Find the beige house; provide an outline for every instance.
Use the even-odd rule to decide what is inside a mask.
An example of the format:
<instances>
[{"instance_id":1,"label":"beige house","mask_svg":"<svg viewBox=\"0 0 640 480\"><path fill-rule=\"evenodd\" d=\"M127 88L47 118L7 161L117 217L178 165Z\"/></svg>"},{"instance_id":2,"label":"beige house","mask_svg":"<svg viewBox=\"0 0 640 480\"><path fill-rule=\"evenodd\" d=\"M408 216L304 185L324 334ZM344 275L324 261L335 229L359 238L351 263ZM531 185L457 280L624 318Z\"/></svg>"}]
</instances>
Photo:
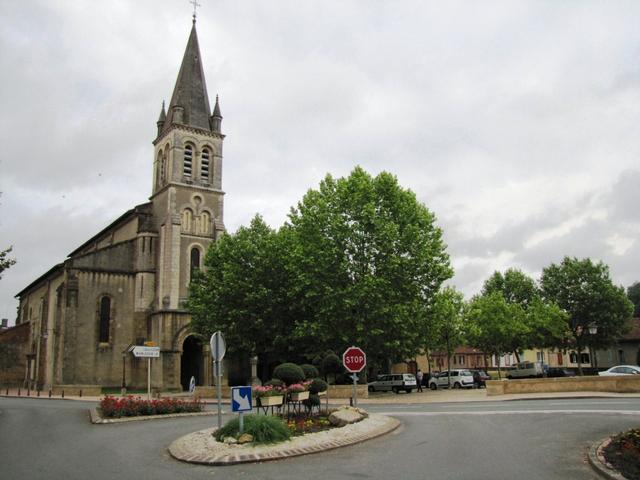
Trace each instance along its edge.
<instances>
[{"instance_id":1,"label":"beige house","mask_svg":"<svg viewBox=\"0 0 640 480\"><path fill-rule=\"evenodd\" d=\"M145 386L147 360L134 358L129 352L131 346L150 341L161 347L161 357L152 361L152 386L161 389L183 389L193 375L199 385L211 384L210 359L207 342L198 338L189 330L190 316L184 307L193 270L201 267L206 249L223 231L222 151L224 136L221 132L222 117L217 97L211 113L194 20L168 110L162 106L150 160L153 164L152 192L148 202L132 208L70 253L66 259L46 272L19 292L19 314L14 329L30 323L26 355L22 357L25 386L47 388L58 385ZM14 338L5 332L3 338Z\"/></svg>"}]
</instances>

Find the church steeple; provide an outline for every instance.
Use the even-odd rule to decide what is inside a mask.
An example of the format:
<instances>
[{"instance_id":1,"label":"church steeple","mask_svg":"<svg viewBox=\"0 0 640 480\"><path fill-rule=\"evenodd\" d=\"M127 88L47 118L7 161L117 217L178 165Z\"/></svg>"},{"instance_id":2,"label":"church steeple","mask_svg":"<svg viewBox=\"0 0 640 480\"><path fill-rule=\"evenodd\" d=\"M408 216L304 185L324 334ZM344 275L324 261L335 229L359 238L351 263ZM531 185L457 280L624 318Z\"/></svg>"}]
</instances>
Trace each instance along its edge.
<instances>
[{"instance_id":1,"label":"church steeple","mask_svg":"<svg viewBox=\"0 0 640 480\"><path fill-rule=\"evenodd\" d=\"M172 125L181 125L195 128L211 132L211 126L209 120L211 114L195 24L195 18L193 24L167 113L167 117L163 127L162 132L168 131Z\"/></svg>"}]
</instances>

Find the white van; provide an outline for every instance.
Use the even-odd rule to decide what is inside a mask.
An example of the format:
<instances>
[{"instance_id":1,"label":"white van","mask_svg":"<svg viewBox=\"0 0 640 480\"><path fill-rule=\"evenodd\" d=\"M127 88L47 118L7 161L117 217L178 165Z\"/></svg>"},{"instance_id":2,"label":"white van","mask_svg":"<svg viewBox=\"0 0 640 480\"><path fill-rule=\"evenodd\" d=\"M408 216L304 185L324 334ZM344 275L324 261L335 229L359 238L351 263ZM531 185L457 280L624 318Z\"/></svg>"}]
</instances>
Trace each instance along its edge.
<instances>
[{"instance_id":1,"label":"white van","mask_svg":"<svg viewBox=\"0 0 640 480\"><path fill-rule=\"evenodd\" d=\"M432 390L436 390L439 388L448 388L450 384L453 389L468 388L473 388L474 384L473 375L470 370L454 370L441 372L432 376L429 382L429 388Z\"/></svg>"},{"instance_id":2,"label":"white van","mask_svg":"<svg viewBox=\"0 0 640 480\"><path fill-rule=\"evenodd\" d=\"M378 376L375 381L368 383L368 389L370 392L381 391L392 391L397 394L402 390L409 394L413 389L417 389L417 382L415 376L412 374L383 374Z\"/></svg>"},{"instance_id":3,"label":"white van","mask_svg":"<svg viewBox=\"0 0 640 480\"><path fill-rule=\"evenodd\" d=\"M542 363L526 361L516 364L515 368L507 372L507 379L526 378L536 378L543 377L544 371Z\"/></svg>"}]
</instances>

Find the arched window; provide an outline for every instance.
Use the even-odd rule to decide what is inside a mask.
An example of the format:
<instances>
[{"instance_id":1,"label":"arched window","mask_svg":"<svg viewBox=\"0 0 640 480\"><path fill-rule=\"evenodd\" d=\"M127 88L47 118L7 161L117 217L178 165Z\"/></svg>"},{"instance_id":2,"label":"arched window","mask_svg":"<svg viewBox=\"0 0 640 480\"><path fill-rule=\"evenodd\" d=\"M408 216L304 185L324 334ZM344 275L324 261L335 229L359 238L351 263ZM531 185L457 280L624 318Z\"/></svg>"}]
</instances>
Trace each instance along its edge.
<instances>
[{"instance_id":1,"label":"arched window","mask_svg":"<svg viewBox=\"0 0 640 480\"><path fill-rule=\"evenodd\" d=\"M111 309L111 300L108 296L103 296L100 301L99 318L99 343L109 343L109 328Z\"/></svg>"},{"instance_id":2,"label":"arched window","mask_svg":"<svg viewBox=\"0 0 640 480\"><path fill-rule=\"evenodd\" d=\"M193 148L191 145L187 144L184 149L183 175L186 177L191 177L192 173L193 157Z\"/></svg>"},{"instance_id":3,"label":"arched window","mask_svg":"<svg viewBox=\"0 0 640 480\"><path fill-rule=\"evenodd\" d=\"M193 218L193 213L191 209L187 208L183 210L182 215L181 224L182 222L182 230L183 232L187 232L191 231Z\"/></svg>"},{"instance_id":4,"label":"arched window","mask_svg":"<svg viewBox=\"0 0 640 480\"><path fill-rule=\"evenodd\" d=\"M190 257L190 279L194 279L193 278L195 271L200 269L200 251L197 247L193 247L191 250Z\"/></svg>"},{"instance_id":5,"label":"arched window","mask_svg":"<svg viewBox=\"0 0 640 480\"><path fill-rule=\"evenodd\" d=\"M203 211L201 215L201 232L199 232L203 234L207 234L210 232L211 218L210 214L208 212L204 211Z\"/></svg>"},{"instance_id":6,"label":"arched window","mask_svg":"<svg viewBox=\"0 0 640 480\"><path fill-rule=\"evenodd\" d=\"M163 182L164 184L165 176L165 167L162 154L162 150L158 153L157 162L157 167L158 171L157 180L160 186Z\"/></svg>"},{"instance_id":7,"label":"arched window","mask_svg":"<svg viewBox=\"0 0 640 480\"><path fill-rule=\"evenodd\" d=\"M201 178L204 182L208 182L210 177L210 166L211 154L209 148L204 148L202 152L201 161Z\"/></svg>"}]
</instances>

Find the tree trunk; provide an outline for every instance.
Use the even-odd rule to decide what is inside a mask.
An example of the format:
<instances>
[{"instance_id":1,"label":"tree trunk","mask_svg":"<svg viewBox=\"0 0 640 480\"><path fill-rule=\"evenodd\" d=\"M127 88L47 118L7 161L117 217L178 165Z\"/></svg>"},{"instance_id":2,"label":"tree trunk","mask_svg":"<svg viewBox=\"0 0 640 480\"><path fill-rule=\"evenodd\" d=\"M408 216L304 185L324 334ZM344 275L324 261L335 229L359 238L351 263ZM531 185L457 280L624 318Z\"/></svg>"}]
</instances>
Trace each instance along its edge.
<instances>
[{"instance_id":1,"label":"tree trunk","mask_svg":"<svg viewBox=\"0 0 640 480\"><path fill-rule=\"evenodd\" d=\"M583 376L584 375L583 373L581 361L581 351L580 348L577 352L577 360L579 376Z\"/></svg>"},{"instance_id":2,"label":"tree trunk","mask_svg":"<svg viewBox=\"0 0 640 480\"><path fill-rule=\"evenodd\" d=\"M516 358L516 362L519 363L521 362L520 357L516 349L515 351L514 349L513 353Z\"/></svg>"},{"instance_id":3,"label":"tree trunk","mask_svg":"<svg viewBox=\"0 0 640 480\"><path fill-rule=\"evenodd\" d=\"M501 378L500 359L500 355L496 355L497 364L498 370L498 375L499 381Z\"/></svg>"}]
</instances>

